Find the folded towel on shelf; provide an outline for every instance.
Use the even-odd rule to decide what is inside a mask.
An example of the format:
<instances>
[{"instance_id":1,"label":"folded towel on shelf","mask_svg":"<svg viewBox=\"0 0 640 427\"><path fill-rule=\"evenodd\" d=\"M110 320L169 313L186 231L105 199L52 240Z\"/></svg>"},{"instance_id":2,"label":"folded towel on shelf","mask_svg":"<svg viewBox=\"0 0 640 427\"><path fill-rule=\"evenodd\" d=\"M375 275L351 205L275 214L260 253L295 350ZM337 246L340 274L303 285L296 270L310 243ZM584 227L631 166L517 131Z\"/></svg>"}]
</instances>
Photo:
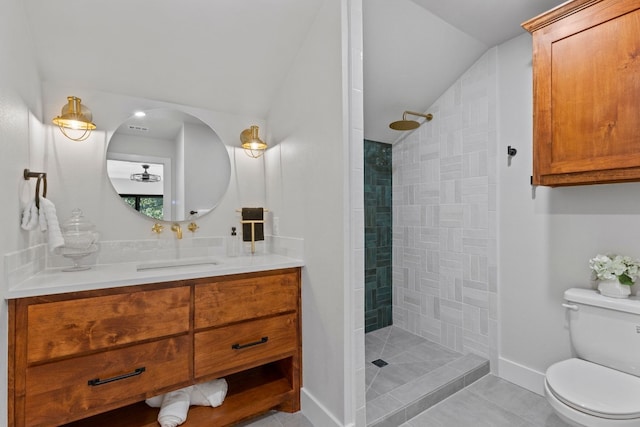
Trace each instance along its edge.
<instances>
[{"instance_id":1,"label":"folded towel on shelf","mask_svg":"<svg viewBox=\"0 0 640 427\"><path fill-rule=\"evenodd\" d=\"M215 380L194 385L191 395L191 404L193 405L217 407L221 405L225 399L228 388L228 385L225 379L217 379Z\"/></svg>"},{"instance_id":2,"label":"folded towel on shelf","mask_svg":"<svg viewBox=\"0 0 640 427\"><path fill-rule=\"evenodd\" d=\"M162 406L162 402L164 397L164 395L160 395L150 398L146 399L145 402L147 405L153 408L159 408Z\"/></svg>"},{"instance_id":3,"label":"folded towel on shelf","mask_svg":"<svg viewBox=\"0 0 640 427\"><path fill-rule=\"evenodd\" d=\"M252 226L254 226L254 241L259 241L264 240L264 208L261 207L257 208L242 208L241 213L242 221L261 221L254 223L242 223L243 235L242 241L250 243L252 234Z\"/></svg>"},{"instance_id":4,"label":"folded towel on shelf","mask_svg":"<svg viewBox=\"0 0 640 427\"><path fill-rule=\"evenodd\" d=\"M157 420L161 427L175 427L182 424L186 421L190 403L190 397L193 387L194 386L190 386L171 392L165 394L163 398Z\"/></svg>"},{"instance_id":5,"label":"folded towel on shelf","mask_svg":"<svg viewBox=\"0 0 640 427\"><path fill-rule=\"evenodd\" d=\"M228 388L228 384L224 378L198 384L180 390L186 390L190 392L190 403L191 405L216 407L221 405L225 399ZM159 395L146 399L145 401L148 406L155 408L161 408L163 401L165 395Z\"/></svg>"},{"instance_id":6,"label":"folded towel on shelf","mask_svg":"<svg viewBox=\"0 0 640 427\"><path fill-rule=\"evenodd\" d=\"M40 197L39 202L40 206L39 213L39 223L41 231L48 232L48 246L50 251L52 252L57 248L64 246L64 241L59 224L56 213L55 205L49 200L43 197Z\"/></svg>"},{"instance_id":7,"label":"folded towel on shelf","mask_svg":"<svg viewBox=\"0 0 640 427\"><path fill-rule=\"evenodd\" d=\"M39 222L39 212L34 199L32 199L26 206L23 211L21 224L21 228L25 230L34 230L38 226Z\"/></svg>"}]
</instances>

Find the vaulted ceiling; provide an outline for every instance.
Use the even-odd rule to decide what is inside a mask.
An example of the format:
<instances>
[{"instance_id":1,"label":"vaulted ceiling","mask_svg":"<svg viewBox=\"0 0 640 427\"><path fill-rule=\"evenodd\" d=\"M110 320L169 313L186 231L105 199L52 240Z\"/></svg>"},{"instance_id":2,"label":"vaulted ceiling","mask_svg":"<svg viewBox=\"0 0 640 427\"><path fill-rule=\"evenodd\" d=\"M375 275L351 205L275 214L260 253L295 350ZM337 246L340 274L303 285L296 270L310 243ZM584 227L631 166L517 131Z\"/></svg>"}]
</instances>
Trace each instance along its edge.
<instances>
[{"instance_id":1,"label":"vaulted ceiling","mask_svg":"<svg viewBox=\"0 0 640 427\"><path fill-rule=\"evenodd\" d=\"M322 2L332 0L155 0L151 2L112 0L105 2L89 2L85 0L24 0L42 81L54 84L110 92L233 113L266 118L271 104L308 31ZM406 0L363 0L365 137L391 143L398 135L388 129L388 122L400 119L403 110L425 111L486 49L524 32L518 24L562 2L556 0Z\"/></svg>"}]
</instances>

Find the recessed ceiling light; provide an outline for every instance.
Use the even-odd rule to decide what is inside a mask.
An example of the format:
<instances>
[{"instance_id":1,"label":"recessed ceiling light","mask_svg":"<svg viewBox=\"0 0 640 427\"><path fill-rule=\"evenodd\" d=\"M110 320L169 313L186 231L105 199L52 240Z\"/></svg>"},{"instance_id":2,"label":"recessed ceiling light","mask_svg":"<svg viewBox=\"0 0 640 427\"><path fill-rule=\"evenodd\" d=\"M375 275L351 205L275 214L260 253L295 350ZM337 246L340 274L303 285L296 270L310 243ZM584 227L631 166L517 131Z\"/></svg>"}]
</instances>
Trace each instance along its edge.
<instances>
[{"instance_id":1,"label":"recessed ceiling light","mask_svg":"<svg viewBox=\"0 0 640 427\"><path fill-rule=\"evenodd\" d=\"M134 114L135 117L145 117L146 115L147 114L143 111L136 111Z\"/></svg>"}]
</instances>

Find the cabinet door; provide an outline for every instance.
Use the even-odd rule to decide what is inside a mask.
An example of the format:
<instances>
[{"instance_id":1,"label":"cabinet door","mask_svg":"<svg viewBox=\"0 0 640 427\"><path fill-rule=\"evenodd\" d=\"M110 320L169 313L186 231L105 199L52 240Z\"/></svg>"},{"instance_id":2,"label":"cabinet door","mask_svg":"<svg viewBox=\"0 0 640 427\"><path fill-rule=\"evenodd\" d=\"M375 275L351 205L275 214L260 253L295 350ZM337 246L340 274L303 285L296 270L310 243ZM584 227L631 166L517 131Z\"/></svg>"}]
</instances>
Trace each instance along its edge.
<instances>
[{"instance_id":1,"label":"cabinet door","mask_svg":"<svg viewBox=\"0 0 640 427\"><path fill-rule=\"evenodd\" d=\"M60 361L28 367L26 373L25 426L51 426L83 418L119 406L120 402L129 403L157 394L166 387L187 383L190 378L190 337L186 335L179 337L167 339Z\"/></svg>"},{"instance_id":2,"label":"cabinet door","mask_svg":"<svg viewBox=\"0 0 640 427\"><path fill-rule=\"evenodd\" d=\"M188 286L174 288L109 295L29 305L27 309L27 345L28 363L34 363L111 347L185 332L189 330L190 290Z\"/></svg>"},{"instance_id":3,"label":"cabinet door","mask_svg":"<svg viewBox=\"0 0 640 427\"><path fill-rule=\"evenodd\" d=\"M637 1L625 0L619 1L605 0L566 16L534 32L534 184L547 185L567 185L640 180L640 103L640 37L640 6Z\"/></svg>"},{"instance_id":4,"label":"cabinet door","mask_svg":"<svg viewBox=\"0 0 640 427\"><path fill-rule=\"evenodd\" d=\"M299 296L299 288L298 271L230 280L224 280L212 283L206 283L195 285L195 303L194 324L196 329L218 326L225 324L291 311L297 311Z\"/></svg>"},{"instance_id":5,"label":"cabinet door","mask_svg":"<svg viewBox=\"0 0 640 427\"><path fill-rule=\"evenodd\" d=\"M298 348L297 334L298 330L297 316L293 313L274 317L239 323L233 325L196 333L194 339L194 370L196 378L218 374L223 375L232 372L236 372L287 357L295 355Z\"/></svg>"}]
</instances>

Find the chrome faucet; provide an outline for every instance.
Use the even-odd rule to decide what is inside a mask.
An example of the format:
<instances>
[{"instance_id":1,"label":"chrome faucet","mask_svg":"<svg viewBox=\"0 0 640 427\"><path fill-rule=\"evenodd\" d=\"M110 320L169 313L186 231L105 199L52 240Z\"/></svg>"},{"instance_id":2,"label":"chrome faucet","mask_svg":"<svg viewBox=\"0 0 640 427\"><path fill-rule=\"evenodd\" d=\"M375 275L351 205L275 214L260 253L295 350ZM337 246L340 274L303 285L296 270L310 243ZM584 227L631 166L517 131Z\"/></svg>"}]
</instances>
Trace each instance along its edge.
<instances>
[{"instance_id":1,"label":"chrome faucet","mask_svg":"<svg viewBox=\"0 0 640 427\"><path fill-rule=\"evenodd\" d=\"M181 224L176 223L171 226L171 230L176 233L177 240L178 239L182 239L182 229L180 225Z\"/></svg>"}]
</instances>

